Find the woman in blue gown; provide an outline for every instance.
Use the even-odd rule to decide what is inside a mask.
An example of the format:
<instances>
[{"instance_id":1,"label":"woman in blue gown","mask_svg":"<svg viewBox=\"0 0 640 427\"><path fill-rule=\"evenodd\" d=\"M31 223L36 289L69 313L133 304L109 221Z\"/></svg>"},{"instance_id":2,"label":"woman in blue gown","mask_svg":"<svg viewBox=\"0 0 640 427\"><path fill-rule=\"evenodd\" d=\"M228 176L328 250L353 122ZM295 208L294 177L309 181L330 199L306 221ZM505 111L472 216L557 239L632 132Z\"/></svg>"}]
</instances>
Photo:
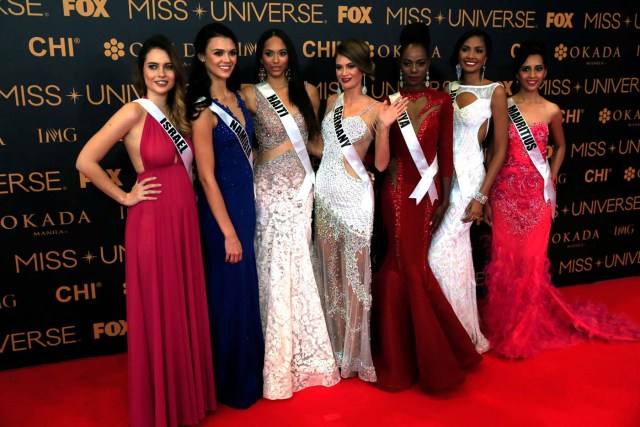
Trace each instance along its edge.
<instances>
[{"instance_id":1,"label":"woman in blue gown","mask_svg":"<svg viewBox=\"0 0 640 427\"><path fill-rule=\"evenodd\" d=\"M220 374L216 375L216 389L219 401L237 409L248 408L262 396L262 374L264 355L264 343L260 318L257 274L253 244L256 224L256 216L253 183L251 140L253 122L243 100L235 90L234 81L237 58L237 38L226 26L215 23L202 27L194 43L195 52L187 95L188 116L192 120L194 148L200 185L197 191L211 327L214 367Z\"/></svg>"}]
</instances>

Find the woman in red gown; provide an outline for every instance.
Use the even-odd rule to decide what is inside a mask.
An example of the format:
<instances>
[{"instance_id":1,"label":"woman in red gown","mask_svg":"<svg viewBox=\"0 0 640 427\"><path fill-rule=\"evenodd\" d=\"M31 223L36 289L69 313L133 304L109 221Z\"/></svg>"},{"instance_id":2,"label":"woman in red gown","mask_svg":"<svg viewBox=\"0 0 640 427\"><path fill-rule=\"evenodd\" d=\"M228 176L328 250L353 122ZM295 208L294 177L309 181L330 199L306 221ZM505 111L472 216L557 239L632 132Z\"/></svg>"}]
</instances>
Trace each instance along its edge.
<instances>
[{"instance_id":1,"label":"woman in red gown","mask_svg":"<svg viewBox=\"0 0 640 427\"><path fill-rule=\"evenodd\" d=\"M136 427L193 425L204 417L206 411L216 408L206 294L195 197L190 176L191 159L183 159L164 127L151 113L155 106L183 136L190 134L185 112L184 95L184 79L180 60L170 41L162 36L154 36L143 44L139 54L136 72L136 86L146 99L125 104L87 143L77 158L77 168L105 193L128 208L125 239L126 259L129 395L130 426ZM128 194L113 183L98 163L121 138L138 175L136 183ZM190 146L191 141L183 139Z\"/></svg>"},{"instance_id":2,"label":"woman in red gown","mask_svg":"<svg viewBox=\"0 0 640 427\"><path fill-rule=\"evenodd\" d=\"M465 372L480 362L481 358L443 293L427 262L427 254L433 230L438 227L447 208L453 170L452 131L452 104L448 95L429 88L428 74L430 37L428 27L417 22L404 27L400 37L401 96L409 99L407 114L390 123L379 123L376 145L375 163L378 170L389 169L382 188L381 209L389 245L382 267L372 280L372 354L378 377L377 386L388 391L397 391L411 386L416 380L425 392L441 392L455 387L465 379Z\"/></svg>"},{"instance_id":3,"label":"woman in red gown","mask_svg":"<svg viewBox=\"0 0 640 427\"><path fill-rule=\"evenodd\" d=\"M565 153L565 145L560 108L542 97L538 91L547 74L544 45L534 42L523 42L513 61L513 72L521 89L508 100L510 118L508 155L490 191L490 205L485 205L485 219L493 228L491 261L486 269L488 296L483 312L488 338L495 353L509 359L526 358L543 349L563 347L593 337L605 340L640 340L640 326L610 314L605 307L593 304L567 304L551 282L547 249L555 201L554 183ZM546 156L549 139L553 142L553 157L549 165Z\"/></svg>"}]
</instances>

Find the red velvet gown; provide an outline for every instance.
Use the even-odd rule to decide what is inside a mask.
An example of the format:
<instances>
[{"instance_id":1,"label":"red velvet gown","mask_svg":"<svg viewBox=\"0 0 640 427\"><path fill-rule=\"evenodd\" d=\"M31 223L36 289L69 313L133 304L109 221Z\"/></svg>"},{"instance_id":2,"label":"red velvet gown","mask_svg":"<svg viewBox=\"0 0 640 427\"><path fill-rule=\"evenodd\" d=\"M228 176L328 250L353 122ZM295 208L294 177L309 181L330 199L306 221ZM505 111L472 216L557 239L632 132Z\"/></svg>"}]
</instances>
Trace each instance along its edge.
<instances>
[{"instance_id":1,"label":"red velvet gown","mask_svg":"<svg viewBox=\"0 0 640 427\"><path fill-rule=\"evenodd\" d=\"M547 247L552 220L551 205L543 199L544 181L527 154L515 126L510 122L508 154L492 188L489 198L493 216L491 261L486 269L488 294L483 310L483 318L486 325L486 333L495 354L511 359L530 357L540 350L563 347L594 337L609 341L619 340L626 341L640 340L640 326L609 313L604 306L589 303L569 304L564 301L552 283L549 271L550 263L547 257ZM546 123L538 122L530 126L539 149L545 159L549 131Z\"/></svg>"},{"instance_id":2,"label":"red velvet gown","mask_svg":"<svg viewBox=\"0 0 640 427\"><path fill-rule=\"evenodd\" d=\"M428 265L427 256L431 238L431 218L438 201L432 206L428 193L417 206L416 200L408 198L420 180L420 176L396 122L390 130L390 145L392 160L382 190L380 207L389 245L382 267L373 279L372 288L373 303L371 328L373 361L378 374L377 387L393 392L409 387L417 381L425 392L440 392L453 388L464 381L466 371L481 361L468 334L457 318ZM418 92L402 92L403 96L409 97L412 102L426 103L420 112L421 123L417 136L426 159L431 164L438 153L439 175L450 178L453 173L452 128L452 105L449 95L425 89ZM435 176L438 194L441 194L439 177Z\"/></svg>"},{"instance_id":3,"label":"red velvet gown","mask_svg":"<svg viewBox=\"0 0 640 427\"><path fill-rule=\"evenodd\" d=\"M207 304L195 195L190 178L180 158L175 162L177 153L173 143L161 126L151 115L147 115L142 133L140 151L145 171L138 175L138 181L148 177L155 177L162 186L156 200L142 202L128 209L125 238L126 260L129 391L130 426L137 427L193 425L205 416L205 412L216 408Z\"/></svg>"}]
</instances>

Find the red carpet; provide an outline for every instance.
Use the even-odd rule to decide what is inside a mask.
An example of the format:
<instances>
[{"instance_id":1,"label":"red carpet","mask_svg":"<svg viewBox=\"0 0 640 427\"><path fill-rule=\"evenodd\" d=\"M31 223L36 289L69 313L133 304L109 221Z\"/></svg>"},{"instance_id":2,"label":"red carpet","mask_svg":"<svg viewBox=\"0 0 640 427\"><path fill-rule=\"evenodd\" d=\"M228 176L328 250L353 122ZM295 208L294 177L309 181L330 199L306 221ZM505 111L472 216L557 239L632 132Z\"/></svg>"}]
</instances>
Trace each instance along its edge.
<instances>
[{"instance_id":1,"label":"red carpet","mask_svg":"<svg viewBox=\"0 0 640 427\"><path fill-rule=\"evenodd\" d=\"M599 342L589 342L567 349L544 352L529 360L514 362L503 361L489 354L461 388L449 395L436 397L423 394L416 388L394 394L386 393L356 379L344 380L333 388L314 388L301 391L287 401L260 401L250 409L239 411L222 406L199 425L220 427L277 426L329 426L333 427L352 426L519 426L613 426L640 427L640 344L607 344ZM110 427L127 425L127 393L126 354L122 354L9 371L0 372L0 427L31 426ZM640 322L640 277L562 288L568 299L587 299L604 303L615 313L624 313Z\"/></svg>"}]
</instances>

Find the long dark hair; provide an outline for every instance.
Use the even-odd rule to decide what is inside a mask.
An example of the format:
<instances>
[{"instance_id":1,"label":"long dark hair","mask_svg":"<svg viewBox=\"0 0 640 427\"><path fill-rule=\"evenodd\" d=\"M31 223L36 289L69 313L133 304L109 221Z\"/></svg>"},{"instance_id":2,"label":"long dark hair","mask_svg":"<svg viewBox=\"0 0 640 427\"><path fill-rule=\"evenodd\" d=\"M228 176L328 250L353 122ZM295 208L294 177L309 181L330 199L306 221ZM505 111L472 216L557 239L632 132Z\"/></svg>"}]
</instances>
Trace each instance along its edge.
<instances>
[{"instance_id":1,"label":"long dark hair","mask_svg":"<svg viewBox=\"0 0 640 427\"><path fill-rule=\"evenodd\" d=\"M515 76L517 76L519 70L529 56L538 55L542 58L544 67L547 68L547 62L546 47L543 42L535 40L528 40L521 43L519 48L516 50L514 58L512 62L512 71Z\"/></svg>"},{"instance_id":2,"label":"long dark hair","mask_svg":"<svg viewBox=\"0 0 640 427\"><path fill-rule=\"evenodd\" d=\"M290 79L288 79L288 92L291 103L297 107L302 114L309 134L309 139L313 139L320 131L319 124L309 97L305 87L305 83L302 77L296 51L292 41L286 33L278 29L271 29L264 32L257 41L255 58L256 66L256 71L260 68L262 55L264 50L265 43L272 37L277 37L282 40L286 48L288 57L288 66L290 74Z\"/></svg>"},{"instance_id":3,"label":"long dark hair","mask_svg":"<svg viewBox=\"0 0 640 427\"><path fill-rule=\"evenodd\" d=\"M185 115L186 110L185 101L185 73L179 56L171 41L163 35L159 34L152 36L144 42L139 52L136 66L134 72L134 83L139 94L143 96L147 94L147 89L144 78L144 63L149 52L154 49L159 49L167 53L173 67L174 77L174 86L170 91L167 98L167 104L169 108L169 119L179 130L182 134L189 135L191 134L190 124Z\"/></svg>"},{"instance_id":4,"label":"long dark hair","mask_svg":"<svg viewBox=\"0 0 640 427\"><path fill-rule=\"evenodd\" d=\"M212 102L210 94L210 87L212 82L207 73L205 65L198 56L200 54L206 54L206 48L209 40L215 37L225 37L232 40L237 50L238 48L238 42L234 33L227 27L218 23L212 23L203 27L198 33L194 42L194 47L195 53L192 60L186 99L187 109L187 119L194 120L198 118L202 110L209 107ZM237 64L227 82L227 87L234 92L239 89L239 80ZM199 99L204 97L204 101Z\"/></svg>"},{"instance_id":5,"label":"long dark hair","mask_svg":"<svg viewBox=\"0 0 640 427\"><path fill-rule=\"evenodd\" d=\"M459 52L463 44L470 38L475 36L480 37L483 41L485 46L487 58L488 60L491 56L492 50L492 42L491 38L488 33L483 30L476 28L472 28L466 32L457 40L450 57L450 64L454 67L458 64L459 60Z\"/></svg>"}]
</instances>

